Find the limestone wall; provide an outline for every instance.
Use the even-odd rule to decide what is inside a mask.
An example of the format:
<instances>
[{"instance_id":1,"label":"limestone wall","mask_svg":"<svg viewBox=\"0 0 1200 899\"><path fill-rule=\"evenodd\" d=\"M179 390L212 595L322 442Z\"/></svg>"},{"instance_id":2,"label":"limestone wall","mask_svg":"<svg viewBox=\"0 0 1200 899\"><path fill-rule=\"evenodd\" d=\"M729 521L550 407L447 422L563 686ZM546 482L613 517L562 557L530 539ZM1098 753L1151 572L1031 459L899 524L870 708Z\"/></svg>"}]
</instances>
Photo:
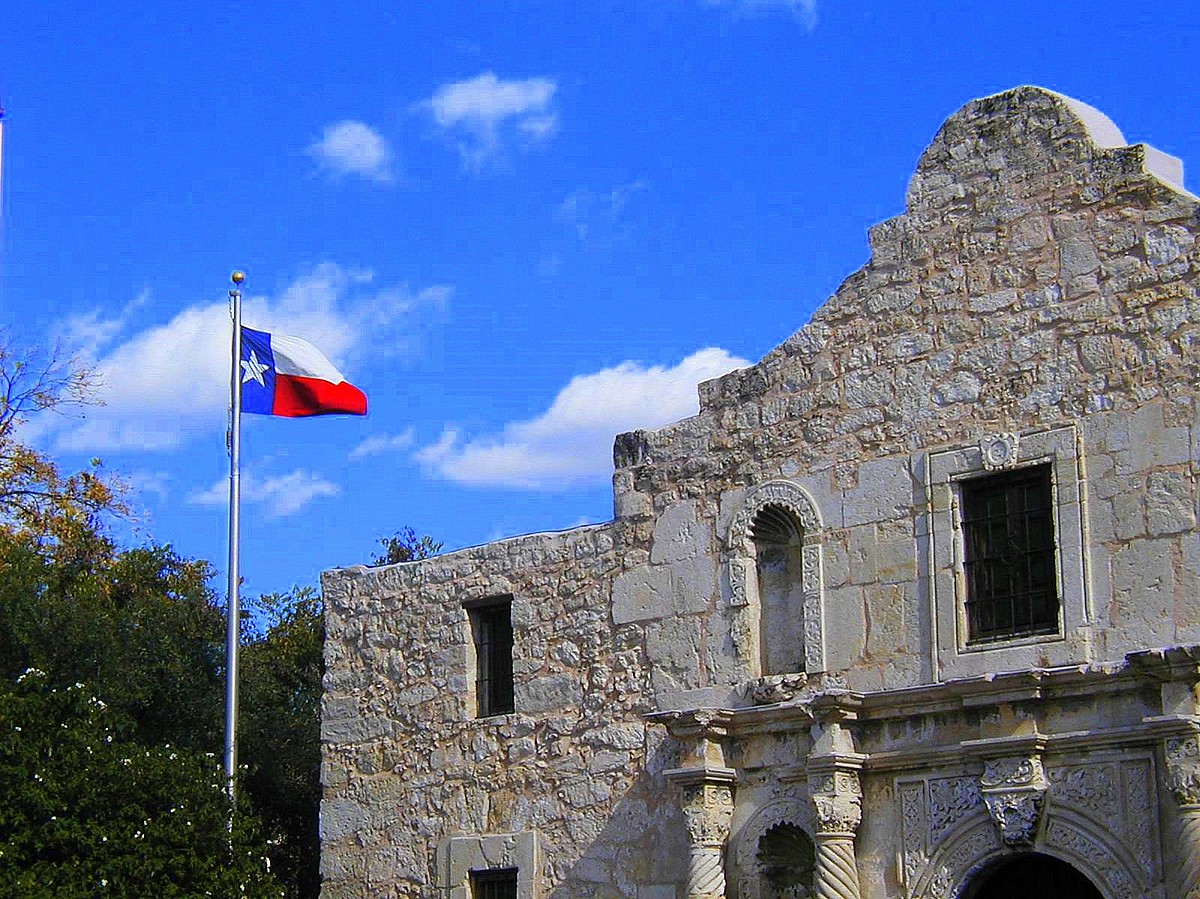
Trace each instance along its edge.
<instances>
[{"instance_id":1,"label":"limestone wall","mask_svg":"<svg viewBox=\"0 0 1200 899\"><path fill-rule=\"evenodd\" d=\"M658 431L621 435L615 444L615 519L611 524L513 539L400 566L335 570L323 576L327 621L322 830L325 897L453 896L450 838L457 834L533 834L541 896L670 899L683 895L688 838L663 772L679 764L679 747L644 715L664 709L743 707L844 687L863 692L908 688L982 673L1119 660L1134 650L1200 641L1200 547L1196 532L1200 307L1200 206L1182 187L1178 162L1141 145L1126 147L1116 127L1095 110L1040 89L1023 88L969 104L947 122L920 160L903 215L871 229L872 258L794 336L754 366L701 385L701 414ZM983 468L981 441L993 435L1019 464L1040 460L1054 467L1063 633L981 652L963 647L957 624L955 558L947 524L953 478ZM746 571L747 511L768 500L790 507L804 524L803 584L797 598L806 644L806 678L761 678L759 616ZM464 603L499 595L513 596L515 714L475 719L471 636ZM738 744L740 763L762 771L802 763L810 747L804 727ZM897 821L873 817L859 853L884 878ZM780 796L770 776L743 783L735 825ZM895 800L887 779L867 782L867 807ZM791 785L788 802L802 803L804 788ZM882 885L863 895L894 895Z\"/></svg>"}]
</instances>

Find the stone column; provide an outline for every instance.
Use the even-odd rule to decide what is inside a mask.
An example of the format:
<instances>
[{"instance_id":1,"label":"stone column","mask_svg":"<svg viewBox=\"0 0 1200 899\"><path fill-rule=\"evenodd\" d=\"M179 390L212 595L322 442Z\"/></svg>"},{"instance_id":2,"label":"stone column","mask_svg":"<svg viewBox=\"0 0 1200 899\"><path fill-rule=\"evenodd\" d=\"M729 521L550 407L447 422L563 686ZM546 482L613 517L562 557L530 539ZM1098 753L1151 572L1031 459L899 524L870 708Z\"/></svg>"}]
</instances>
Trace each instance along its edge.
<instances>
[{"instance_id":1,"label":"stone column","mask_svg":"<svg viewBox=\"0 0 1200 899\"><path fill-rule=\"evenodd\" d=\"M723 740L727 737L730 714L721 710L697 709L688 712L670 711L648 716L650 720L664 723L681 745L681 767L664 771L667 779L679 789L683 816L689 841L689 858L686 899L724 899L726 884L724 858L734 807L734 786L737 771L726 767Z\"/></svg>"},{"instance_id":2,"label":"stone column","mask_svg":"<svg viewBox=\"0 0 1200 899\"><path fill-rule=\"evenodd\" d=\"M809 760L809 789L816 813L816 861L814 886L817 899L859 899L860 893L854 841L861 818L861 788L858 773L862 763L860 757L834 757Z\"/></svg>"},{"instance_id":3,"label":"stone column","mask_svg":"<svg viewBox=\"0 0 1200 899\"><path fill-rule=\"evenodd\" d=\"M1179 817L1179 872L1180 896L1186 899L1200 899L1200 737L1195 733L1167 738L1164 746L1169 787L1178 805Z\"/></svg>"},{"instance_id":4,"label":"stone column","mask_svg":"<svg viewBox=\"0 0 1200 899\"><path fill-rule=\"evenodd\" d=\"M693 772L673 772L681 787L682 808L689 839L689 859L686 898L691 899L724 899L726 888L724 852L729 835L733 806L732 776L721 772L701 769Z\"/></svg>"}]
</instances>

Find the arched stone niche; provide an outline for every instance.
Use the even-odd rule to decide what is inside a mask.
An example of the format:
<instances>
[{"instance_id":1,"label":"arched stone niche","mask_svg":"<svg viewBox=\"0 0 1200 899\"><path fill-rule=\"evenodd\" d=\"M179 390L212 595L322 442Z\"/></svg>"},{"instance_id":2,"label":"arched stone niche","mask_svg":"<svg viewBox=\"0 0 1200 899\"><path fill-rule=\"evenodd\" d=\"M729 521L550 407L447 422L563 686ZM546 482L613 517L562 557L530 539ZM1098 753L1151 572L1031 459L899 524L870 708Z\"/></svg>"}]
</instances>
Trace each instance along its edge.
<instances>
[{"instance_id":1,"label":"arched stone niche","mask_svg":"<svg viewBox=\"0 0 1200 899\"><path fill-rule=\"evenodd\" d=\"M811 836L813 829L811 804L797 797L784 797L771 800L753 812L735 832L727 857L727 877L733 899L807 899L812 895L812 880L815 862L815 845Z\"/></svg>"},{"instance_id":2,"label":"arched stone niche","mask_svg":"<svg viewBox=\"0 0 1200 899\"><path fill-rule=\"evenodd\" d=\"M789 481L775 480L750 488L731 523L727 538L727 565L735 642L740 656L755 676L787 674L789 663L809 674L825 671L821 533L823 525L816 503L803 488ZM799 641L803 648L790 663L786 643Z\"/></svg>"}]
</instances>

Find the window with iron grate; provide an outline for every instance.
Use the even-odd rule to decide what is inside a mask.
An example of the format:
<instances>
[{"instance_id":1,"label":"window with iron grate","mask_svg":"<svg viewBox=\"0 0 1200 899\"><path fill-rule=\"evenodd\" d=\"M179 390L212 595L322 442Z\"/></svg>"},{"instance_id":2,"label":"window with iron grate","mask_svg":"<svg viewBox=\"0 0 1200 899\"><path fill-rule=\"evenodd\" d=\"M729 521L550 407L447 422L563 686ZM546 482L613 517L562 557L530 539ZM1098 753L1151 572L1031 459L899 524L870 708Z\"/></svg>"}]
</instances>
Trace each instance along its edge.
<instances>
[{"instance_id":1,"label":"window with iron grate","mask_svg":"<svg viewBox=\"0 0 1200 899\"><path fill-rule=\"evenodd\" d=\"M1050 465L1043 465L960 481L962 512L968 641L975 644L1019 637L1055 633L1059 628L1060 603L1055 566L1054 509Z\"/></svg>"},{"instance_id":2,"label":"window with iron grate","mask_svg":"<svg viewBox=\"0 0 1200 899\"><path fill-rule=\"evenodd\" d=\"M484 601L468 608L476 659L476 687L477 717L485 717L514 712L513 658L513 632L511 614L511 596Z\"/></svg>"},{"instance_id":3,"label":"window with iron grate","mask_svg":"<svg viewBox=\"0 0 1200 899\"><path fill-rule=\"evenodd\" d=\"M472 899L517 899L518 875L518 869L513 868L470 871L470 878Z\"/></svg>"}]
</instances>

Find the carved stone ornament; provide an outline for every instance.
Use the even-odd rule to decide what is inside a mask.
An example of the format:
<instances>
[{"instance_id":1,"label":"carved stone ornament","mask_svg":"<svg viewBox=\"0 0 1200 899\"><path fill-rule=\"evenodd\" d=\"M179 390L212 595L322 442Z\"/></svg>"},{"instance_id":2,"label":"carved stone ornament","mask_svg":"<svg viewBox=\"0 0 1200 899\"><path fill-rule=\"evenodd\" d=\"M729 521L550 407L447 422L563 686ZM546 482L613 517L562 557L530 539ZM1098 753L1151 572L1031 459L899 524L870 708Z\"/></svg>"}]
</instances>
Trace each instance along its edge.
<instances>
[{"instance_id":1,"label":"carved stone ornament","mask_svg":"<svg viewBox=\"0 0 1200 899\"><path fill-rule=\"evenodd\" d=\"M816 816L816 827L818 835L841 834L854 834L862 820L861 787L857 773L849 771L837 771L812 775L809 780L809 789Z\"/></svg>"},{"instance_id":2,"label":"carved stone ornament","mask_svg":"<svg viewBox=\"0 0 1200 899\"><path fill-rule=\"evenodd\" d=\"M1200 738L1195 734L1185 736L1168 738L1165 743L1165 755L1168 772L1168 785L1176 801L1182 806L1200 806Z\"/></svg>"},{"instance_id":3,"label":"carved stone ornament","mask_svg":"<svg viewBox=\"0 0 1200 899\"><path fill-rule=\"evenodd\" d=\"M728 839L734 807L732 789L726 784L700 783L682 787L682 810L690 842L697 846L721 846Z\"/></svg>"},{"instance_id":4,"label":"carved stone ornament","mask_svg":"<svg viewBox=\"0 0 1200 899\"><path fill-rule=\"evenodd\" d=\"M994 471L1014 466L1018 460L1019 440L1018 435L1008 432L998 432L984 436L980 442L980 449L984 468L989 471Z\"/></svg>"},{"instance_id":5,"label":"carved stone ornament","mask_svg":"<svg viewBox=\"0 0 1200 899\"><path fill-rule=\"evenodd\" d=\"M1012 757L989 760L980 779L980 785L986 807L1005 845L1010 847L1029 846L1034 843L1040 822L1048 785L1040 758L1035 757Z\"/></svg>"},{"instance_id":6,"label":"carved stone ornament","mask_svg":"<svg viewBox=\"0 0 1200 899\"><path fill-rule=\"evenodd\" d=\"M801 695L808 682L808 677L804 672L793 674L771 675L757 679L750 684L749 691L752 702L757 705L775 704L795 700Z\"/></svg>"}]
</instances>

